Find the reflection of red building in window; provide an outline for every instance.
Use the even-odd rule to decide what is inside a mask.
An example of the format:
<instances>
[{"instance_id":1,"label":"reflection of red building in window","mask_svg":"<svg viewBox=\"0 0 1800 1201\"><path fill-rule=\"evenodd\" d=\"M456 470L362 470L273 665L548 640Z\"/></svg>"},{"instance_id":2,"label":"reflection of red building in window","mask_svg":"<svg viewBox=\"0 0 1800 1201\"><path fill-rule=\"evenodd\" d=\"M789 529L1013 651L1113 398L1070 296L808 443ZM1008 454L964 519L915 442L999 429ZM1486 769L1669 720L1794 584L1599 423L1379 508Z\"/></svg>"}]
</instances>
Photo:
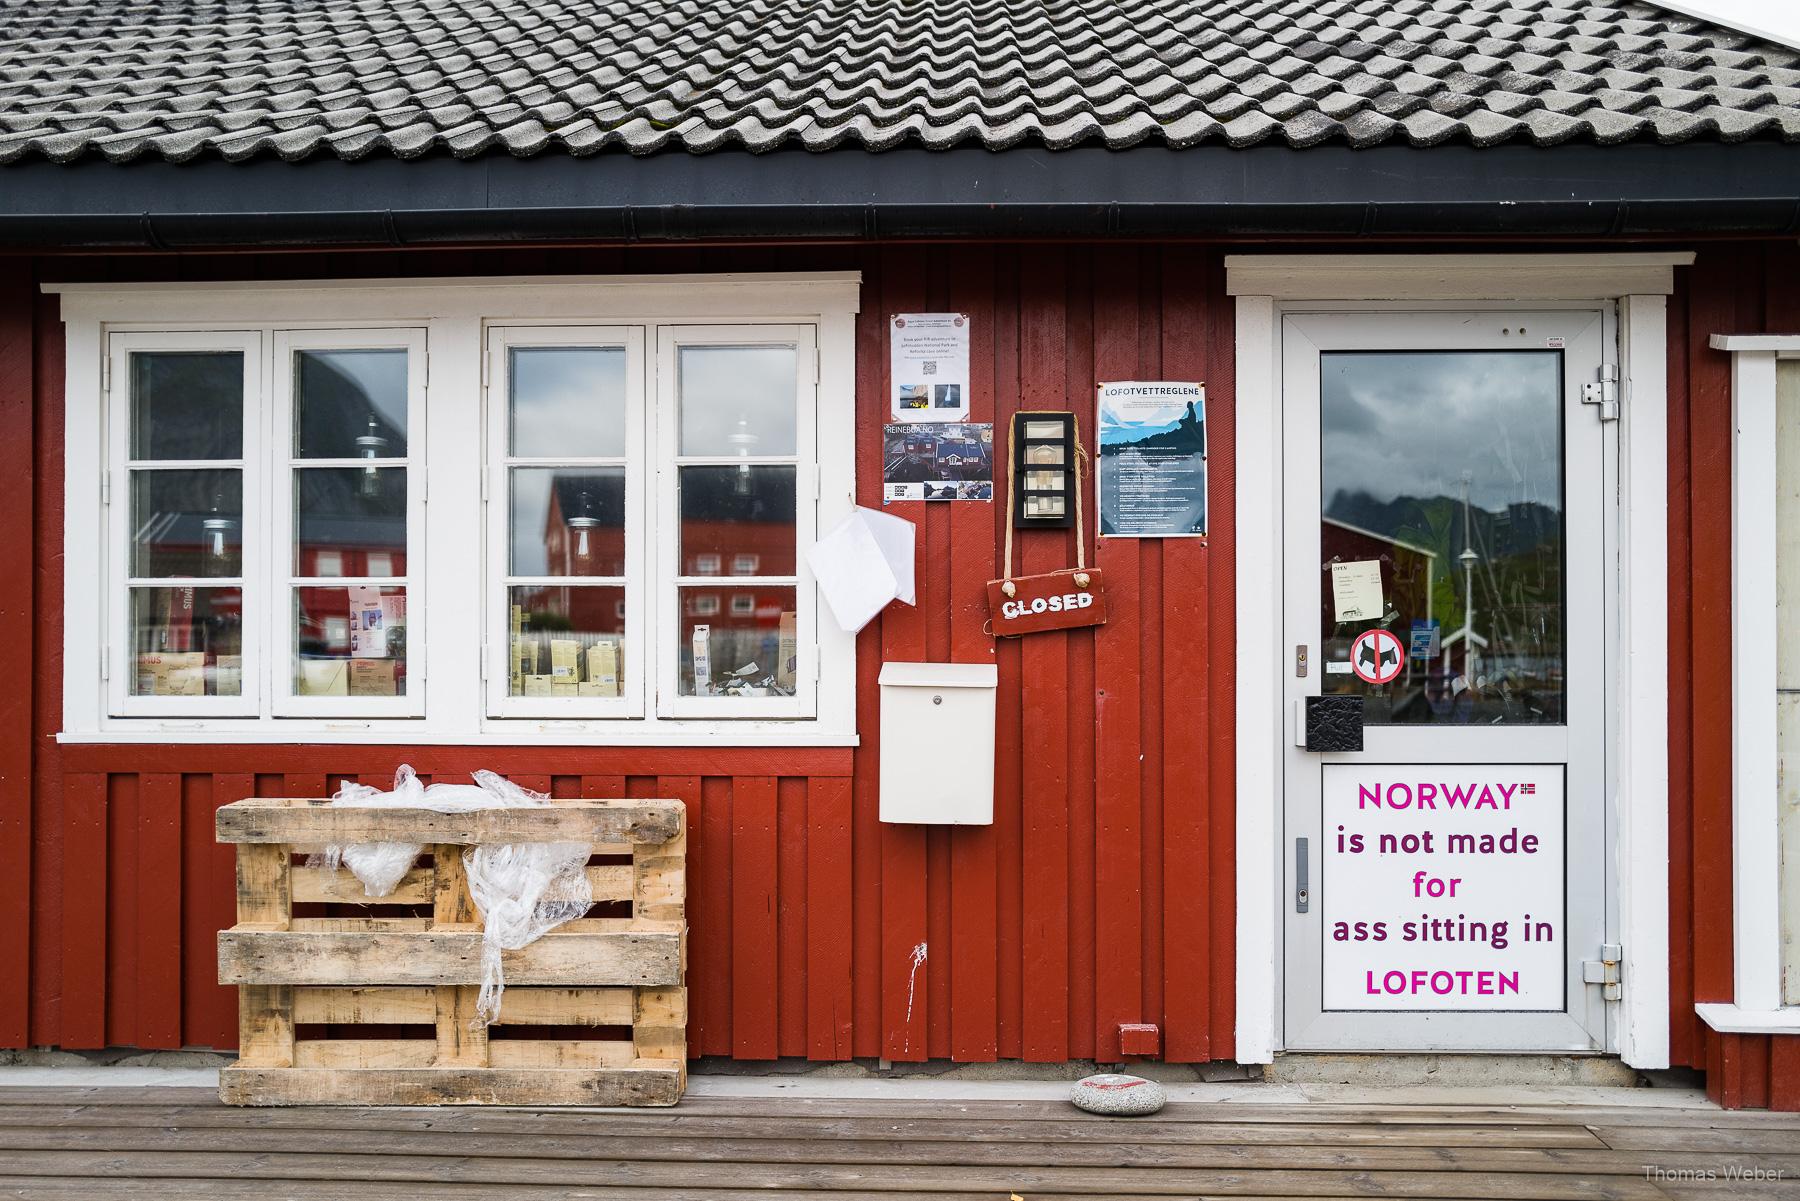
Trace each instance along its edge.
<instances>
[{"instance_id":1,"label":"reflection of red building in window","mask_svg":"<svg viewBox=\"0 0 1800 1201\"><path fill-rule=\"evenodd\" d=\"M720 576L725 565L738 577L757 573L788 575L797 570L794 469L761 467L750 473L725 467L684 470L681 481L680 573L689 576ZM579 579L583 577L623 578L626 564L624 473L570 470L554 476L542 534L546 575ZM623 635L622 589L570 583L514 588L514 603L524 605L531 630L566 629L588 634ZM711 625L719 645L735 630L751 634L748 643L758 643L778 630L781 614L794 606L792 586L747 587L738 585L725 594L711 587L707 594L722 598L712 612L700 613L691 592L683 598L684 635L695 620Z\"/></svg>"}]
</instances>

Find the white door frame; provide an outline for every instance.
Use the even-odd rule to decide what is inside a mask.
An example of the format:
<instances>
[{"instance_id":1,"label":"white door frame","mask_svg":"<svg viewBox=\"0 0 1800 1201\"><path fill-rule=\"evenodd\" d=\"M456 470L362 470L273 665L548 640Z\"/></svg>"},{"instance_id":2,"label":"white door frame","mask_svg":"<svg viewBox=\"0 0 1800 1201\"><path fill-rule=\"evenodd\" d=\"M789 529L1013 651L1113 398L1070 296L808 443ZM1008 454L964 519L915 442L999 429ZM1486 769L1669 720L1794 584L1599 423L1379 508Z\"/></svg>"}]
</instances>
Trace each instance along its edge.
<instances>
[{"instance_id":1,"label":"white door frame","mask_svg":"<svg viewBox=\"0 0 1800 1201\"><path fill-rule=\"evenodd\" d=\"M1552 255L1227 255L1227 294L1236 297L1236 667L1237 794L1236 798L1237 1012L1235 1059L1268 1064L1281 1046L1279 967L1282 951L1283 644L1269 633L1269 614L1281 612L1283 467L1281 313L1284 306L1334 302L1451 302L1474 306L1536 301L1618 302L1620 335L1619 526L1619 641L1611 702L1617 757L1607 826L1615 831L1617 896L1624 985L1616 1050L1632 1067L1657 1068L1669 1065L1667 769L1667 407L1666 296L1673 291L1673 267L1692 264L1692 252Z\"/></svg>"}]
</instances>

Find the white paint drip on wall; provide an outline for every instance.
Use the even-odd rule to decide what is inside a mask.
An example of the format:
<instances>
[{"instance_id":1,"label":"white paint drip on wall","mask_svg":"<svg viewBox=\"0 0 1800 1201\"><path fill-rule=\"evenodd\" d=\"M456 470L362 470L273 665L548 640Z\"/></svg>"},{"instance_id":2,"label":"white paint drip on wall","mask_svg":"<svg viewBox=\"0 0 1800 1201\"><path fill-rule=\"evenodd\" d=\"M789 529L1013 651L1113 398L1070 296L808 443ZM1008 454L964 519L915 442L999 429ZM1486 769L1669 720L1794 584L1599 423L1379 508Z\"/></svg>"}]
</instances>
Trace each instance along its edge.
<instances>
[{"instance_id":1,"label":"white paint drip on wall","mask_svg":"<svg viewBox=\"0 0 1800 1201\"><path fill-rule=\"evenodd\" d=\"M911 971L909 977L908 998L905 1021L907 1032L904 1047L910 1051L910 1037L917 973L928 957L928 944L922 941L913 948L910 955L911 963Z\"/></svg>"}]
</instances>

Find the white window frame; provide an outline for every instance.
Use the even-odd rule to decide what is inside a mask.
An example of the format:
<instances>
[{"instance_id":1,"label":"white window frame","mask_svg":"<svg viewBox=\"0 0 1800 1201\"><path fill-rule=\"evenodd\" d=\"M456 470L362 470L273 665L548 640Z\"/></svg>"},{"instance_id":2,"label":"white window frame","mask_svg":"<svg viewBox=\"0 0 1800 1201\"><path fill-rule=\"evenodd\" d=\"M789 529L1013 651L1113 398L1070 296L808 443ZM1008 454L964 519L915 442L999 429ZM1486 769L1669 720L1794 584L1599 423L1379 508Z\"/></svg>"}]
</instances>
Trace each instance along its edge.
<instances>
[{"instance_id":1,"label":"white window frame","mask_svg":"<svg viewBox=\"0 0 1800 1201\"><path fill-rule=\"evenodd\" d=\"M268 549L261 497L266 474L262 428L264 414L263 339L258 331L221 331L200 333L113 333L107 341L108 361L103 378L110 379L114 403L106 415L108 450L101 503L106 510L106 592L110 641L102 653L101 672L107 687L108 714L119 717L209 717L255 715L262 708L261 668L262 634L268 627L264 564ZM242 474L241 546L242 666L239 696L135 696L136 652L130 601L133 582L156 587L219 587L219 581L200 577L132 577L130 566L133 547L131 473L141 463L163 468L236 469ZM131 355L141 353L208 351L240 353L244 360L242 435L239 458L232 460L131 460Z\"/></svg>"},{"instance_id":2,"label":"white window frame","mask_svg":"<svg viewBox=\"0 0 1800 1201\"><path fill-rule=\"evenodd\" d=\"M657 715L664 719L718 718L813 719L818 712L818 595L804 552L818 537L818 380L808 367L816 362L816 331L812 325L743 324L662 326L657 332L655 395L657 488L658 616L676 624L657 632ZM749 460L756 465L792 465L796 470L796 574L732 577L682 574L679 474L682 466L733 466L742 460L731 455L683 455L680 446L679 356L683 348L714 346L791 346L795 349L796 446L793 455L752 455ZM679 692L681 591L683 587L723 587L727 578L733 586L795 587L798 656L793 697L682 696Z\"/></svg>"},{"instance_id":3,"label":"white window frame","mask_svg":"<svg viewBox=\"0 0 1800 1201\"><path fill-rule=\"evenodd\" d=\"M482 487L487 507L488 616L484 665L488 715L493 718L594 719L640 718L644 712L644 680L650 675L645 642L646 549L640 531L649 493L645 422L646 357L644 329L624 326L496 326L488 330L487 468ZM510 470L515 467L564 467L625 467L625 561L623 577L594 576L593 585L624 587L626 610L620 697L511 697L510 588L520 584L568 582L566 577L514 577L510 570L512 507ZM510 447L511 349L522 347L616 347L626 353L626 423L623 456L539 458L513 456Z\"/></svg>"},{"instance_id":4,"label":"white window frame","mask_svg":"<svg viewBox=\"0 0 1800 1201\"><path fill-rule=\"evenodd\" d=\"M278 660L271 665L272 713L278 717L321 717L336 718L419 717L425 713L425 655L413 650L427 646L425 580L426 473L421 448L427 444L426 411L427 334L423 328L369 326L365 327L275 331L271 361L273 410L269 442L274 453L265 484L271 515L270 564L279 567L271 617L281 631ZM379 466L404 468L407 486L406 575L391 577L300 577L293 569L296 531L293 503L296 469L360 468L365 459L297 458L295 415L296 354L313 350L404 350L407 355L407 454L374 460ZM344 588L361 585L404 588L407 608L407 691L395 696L320 696L299 694L293 686L298 634L291 607L299 587Z\"/></svg>"},{"instance_id":5,"label":"white window frame","mask_svg":"<svg viewBox=\"0 0 1800 1201\"><path fill-rule=\"evenodd\" d=\"M1800 359L1800 335L1714 335L1710 339L1710 349L1731 354L1732 414L1732 545L1731 549L1732 645L1732 820L1733 1000L1695 1005L1697 1013L1715 1031L1734 1033L1800 1033L1800 1006L1784 1005L1782 925L1781 751L1778 726L1778 662L1770 652L1769 635L1778 628L1778 526L1777 519L1778 363Z\"/></svg>"},{"instance_id":6,"label":"white window frame","mask_svg":"<svg viewBox=\"0 0 1800 1201\"><path fill-rule=\"evenodd\" d=\"M58 741L73 743L337 743L433 745L854 746L856 641L830 621L814 621L799 643L816 671L812 717L706 714L665 719L651 705L640 720L495 717L481 679L491 606L488 583L470 583L485 570L488 516L478 482L489 478L484 436L490 326L804 326L817 331L811 372L802 359L801 378L817 382L814 502L802 491L800 505L812 515L811 532L831 529L851 514L855 504L856 323L861 279L856 272L673 276L578 276L42 285L60 299L65 328L64 498L65 522L63 724ZM257 332L267 365L275 332L372 328L427 330L426 387L428 417L408 449L423 457L414 494L425 507L424 540L410 548L409 673L421 683L422 718L329 714L273 715L273 647L259 647L258 714L112 713L108 686L121 665L110 600L116 545L99 482L111 466L107 434L109 341L115 334ZM267 423L272 364L258 384ZM430 632L423 634L422 599L428 592ZM813 582L806 576L807 605L817 611ZM262 553L246 531L246 554ZM252 690L247 646L245 692Z\"/></svg>"}]
</instances>

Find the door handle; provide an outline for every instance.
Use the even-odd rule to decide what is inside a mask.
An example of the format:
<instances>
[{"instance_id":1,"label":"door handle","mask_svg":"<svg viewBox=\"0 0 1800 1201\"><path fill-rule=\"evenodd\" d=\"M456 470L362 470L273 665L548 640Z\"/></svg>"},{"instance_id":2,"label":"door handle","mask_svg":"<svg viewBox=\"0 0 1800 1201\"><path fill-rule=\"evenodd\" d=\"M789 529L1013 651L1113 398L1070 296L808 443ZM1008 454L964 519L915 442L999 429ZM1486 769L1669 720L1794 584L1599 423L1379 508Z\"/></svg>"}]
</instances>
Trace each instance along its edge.
<instances>
[{"instance_id":1,"label":"door handle","mask_svg":"<svg viewBox=\"0 0 1800 1201\"><path fill-rule=\"evenodd\" d=\"M1296 839L1296 882L1295 905L1297 913L1309 913L1309 901L1308 838L1301 837Z\"/></svg>"}]
</instances>

